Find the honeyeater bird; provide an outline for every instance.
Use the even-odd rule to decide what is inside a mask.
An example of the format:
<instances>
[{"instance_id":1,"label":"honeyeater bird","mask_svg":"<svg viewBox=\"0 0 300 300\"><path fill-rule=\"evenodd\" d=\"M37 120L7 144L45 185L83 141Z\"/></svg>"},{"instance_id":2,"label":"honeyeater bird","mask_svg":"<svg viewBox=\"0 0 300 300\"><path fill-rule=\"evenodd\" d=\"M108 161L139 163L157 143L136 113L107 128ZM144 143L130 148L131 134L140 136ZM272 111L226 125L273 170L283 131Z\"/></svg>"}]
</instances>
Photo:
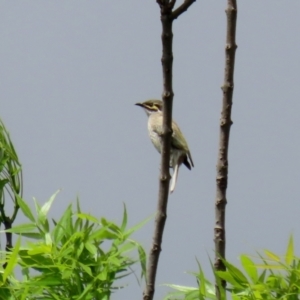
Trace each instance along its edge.
<instances>
[{"instance_id":1,"label":"honeyeater bird","mask_svg":"<svg viewBox=\"0 0 300 300\"><path fill-rule=\"evenodd\" d=\"M190 170L194 166L190 151L187 143L184 136L181 131L177 124L172 120L172 132L170 155L170 166L173 170L172 180L170 188L170 194L174 191L178 175L179 168L182 163ZM163 107L163 102L160 100L153 99L155 100L149 100L136 104L144 109L148 117L148 130L149 136L153 144L160 154L161 152L161 139L163 131L163 117L162 113Z\"/></svg>"}]
</instances>

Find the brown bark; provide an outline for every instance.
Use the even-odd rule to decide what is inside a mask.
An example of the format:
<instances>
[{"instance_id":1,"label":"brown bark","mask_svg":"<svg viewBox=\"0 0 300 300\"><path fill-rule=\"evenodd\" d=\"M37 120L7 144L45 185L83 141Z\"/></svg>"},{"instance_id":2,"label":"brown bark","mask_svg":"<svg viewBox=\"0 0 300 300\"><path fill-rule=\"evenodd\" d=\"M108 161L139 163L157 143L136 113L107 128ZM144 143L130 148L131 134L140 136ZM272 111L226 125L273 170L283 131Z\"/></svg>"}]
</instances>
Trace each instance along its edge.
<instances>
[{"instance_id":1,"label":"brown bark","mask_svg":"<svg viewBox=\"0 0 300 300\"><path fill-rule=\"evenodd\" d=\"M215 243L215 261L214 266L216 270L226 270L221 258L225 258L226 235L225 232L225 212L227 201L226 194L228 179L228 154L230 130L232 123L231 116L232 102L234 83L234 71L236 44L235 40L236 30L237 6L236 0L228 0L226 12L227 18L227 28L225 54L225 68L224 83L222 87L223 95L222 107L220 123L220 130L219 147L217 163L216 190L215 215L214 241ZM216 291L217 299L221 299L221 296L219 288L216 283ZM225 282L222 282L222 286L225 287Z\"/></svg>"},{"instance_id":2,"label":"brown bark","mask_svg":"<svg viewBox=\"0 0 300 300\"><path fill-rule=\"evenodd\" d=\"M163 73L163 89L162 98L164 107L163 112L163 126L162 141L161 164L157 210L153 238L152 246L149 254L147 271L146 286L143 295L143 300L153 300L155 289L155 282L162 241L163 232L167 216L167 207L169 192L170 175L169 171L170 151L170 145L172 133L172 107L174 92L173 94L172 79L173 53L172 47L173 35L172 28L173 20L186 10L195 0L191 1L191 0L186 1L173 12L172 11L175 4L176 0L156 0L160 7L161 13L162 33L161 37L162 41L162 60L161 58Z\"/></svg>"}]
</instances>

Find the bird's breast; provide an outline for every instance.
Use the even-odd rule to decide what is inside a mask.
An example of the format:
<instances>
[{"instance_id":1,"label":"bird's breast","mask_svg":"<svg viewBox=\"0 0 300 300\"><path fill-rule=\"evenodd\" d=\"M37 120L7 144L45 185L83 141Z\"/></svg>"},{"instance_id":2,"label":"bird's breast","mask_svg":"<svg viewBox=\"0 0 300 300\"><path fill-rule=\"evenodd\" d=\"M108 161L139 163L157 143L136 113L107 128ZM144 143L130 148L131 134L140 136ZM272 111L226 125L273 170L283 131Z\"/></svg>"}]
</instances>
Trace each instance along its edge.
<instances>
[{"instance_id":1,"label":"bird's breast","mask_svg":"<svg viewBox=\"0 0 300 300\"><path fill-rule=\"evenodd\" d=\"M162 116L158 114L152 114L154 115L150 115L148 121L148 132L152 143L159 153L161 153L161 137L160 135L162 131Z\"/></svg>"},{"instance_id":2,"label":"bird's breast","mask_svg":"<svg viewBox=\"0 0 300 300\"><path fill-rule=\"evenodd\" d=\"M151 130L149 132L149 136L151 140L151 141L156 149L157 149L158 152L161 153L161 137L155 132Z\"/></svg>"}]
</instances>

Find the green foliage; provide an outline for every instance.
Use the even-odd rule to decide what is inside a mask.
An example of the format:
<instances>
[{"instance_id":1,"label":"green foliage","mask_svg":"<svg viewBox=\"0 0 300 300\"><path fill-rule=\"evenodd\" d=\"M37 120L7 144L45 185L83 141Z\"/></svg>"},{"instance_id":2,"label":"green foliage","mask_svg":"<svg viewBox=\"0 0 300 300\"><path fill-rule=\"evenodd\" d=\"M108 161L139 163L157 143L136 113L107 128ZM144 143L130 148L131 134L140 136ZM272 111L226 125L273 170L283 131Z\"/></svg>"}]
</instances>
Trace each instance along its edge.
<instances>
[{"instance_id":1,"label":"green foliage","mask_svg":"<svg viewBox=\"0 0 300 300\"><path fill-rule=\"evenodd\" d=\"M190 274L194 276L195 277L198 284L198 287L190 287L171 284L166 284L166 286L168 286L176 290L177 290L177 292L173 292L168 295L163 299L165 300L176 299L194 300L199 299L199 300L210 299L216 299L215 292L215 287L213 283L212 283L206 278L199 262L197 260L199 272L198 273L192 272L187 272Z\"/></svg>"},{"instance_id":2,"label":"green foliage","mask_svg":"<svg viewBox=\"0 0 300 300\"><path fill-rule=\"evenodd\" d=\"M283 257L281 257L268 250L264 250L264 255L259 254L259 257L254 260L243 254L240 258L242 269L238 268L227 261L223 260L226 267L226 271L214 271L219 287L222 290L220 283L221 280L225 280L228 284L226 289L231 295L231 299L236 300L273 300L277 299L286 300L296 300L300 299L300 259L294 255L294 248L293 237L290 237L286 253ZM199 272L192 274L196 277L198 284L198 288L172 285L167 285L178 291L170 294L164 299L180 299L191 300L216 299L214 289L214 285L207 280L204 275L199 265ZM227 299L223 290L222 299Z\"/></svg>"},{"instance_id":3,"label":"green foliage","mask_svg":"<svg viewBox=\"0 0 300 300\"><path fill-rule=\"evenodd\" d=\"M129 236L144 224L144 222L132 228L127 229L127 214L125 205L123 219L120 226L104 218L99 219L91 215L82 212L77 201L77 210L73 213L72 206L68 207L58 221L49 222L47 215L55 198L57 192L42 206L35 200L36 216L22 198L18 196L18 203L22 212L29 219L28 223L16 226L8 231L20 235L19 239L11 252L4 252L0 264L7 263L7 268L0 270L0 299L57 299L61 300L68 299L109 299L112 292L117 288L123 288L114 286L115 281L130 274L131 266L138 261L141 263L143 277L146 268L145 263L146 257L144 249ZM21 268L23 279L18 281L15 273L17 267ZM21 239L26 242L25 246L21 246ZM131 258L135 252L136 259Z\"/></svg>"},{"instance_id":4,"label":"green foliage","mask_svg":"<svg viewBox=\"0 0 300 300\"><path fill-rule=\"evenodd\" d=\"M22 177L21 164L12 142L9 134L2 121L0 119L0 223L9 222L10 224L15 220L18 210L18 206L17 202L16 197L22 194ZM5 194L8 194L10 198L14 201L14 211L12 217L8 217L5 212Z\"/></svg>"}]
</instances>

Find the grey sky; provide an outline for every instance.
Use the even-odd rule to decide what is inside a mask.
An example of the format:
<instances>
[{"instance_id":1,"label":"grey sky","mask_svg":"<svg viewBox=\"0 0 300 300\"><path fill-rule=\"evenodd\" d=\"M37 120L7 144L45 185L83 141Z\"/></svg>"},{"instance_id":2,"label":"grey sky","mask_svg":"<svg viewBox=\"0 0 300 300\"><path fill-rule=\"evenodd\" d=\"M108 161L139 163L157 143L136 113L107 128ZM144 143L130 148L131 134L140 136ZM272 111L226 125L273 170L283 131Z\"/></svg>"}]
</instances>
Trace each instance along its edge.
<instances>
[{"instance_id":1,"label":"grey sky","mask_svg":"<svg viewBox=\"0 0 300 300\"><path fill-rule=\"evenodd\" d=\"M24 168L25 199L31 203L33 195L42 203L59 188L63 189L53 207L52 215L58 218L62 210L79 195L84 211L118 221L122 215L123 201L127 204L130 226L155 213L158 189L159 156L147 136L146 115L133 103L162 95L161 51L159 10L155 0L101 1L56 0L48 1L1 1L0 3L0 77L1 117L10 131ZM266 248L283 255L290 234L294 232L297 248L299 248L299 210L300 148L299 135L300 87L299 83L300 61L299 19L300 1L253 0L239 2L233 118L230 142L230 160L227 217L227 257L236 264L239 253L255 254L255 250ZM225 30L225 1L212 0L197 2L174 23L174 102L173 115L187 138L196 167L190 172L185 168L180 169L176 190L170 198L167 222L157 279L157 284L170 283L195 286L195 280L183 271L197 271L196 256L207 273L211 273L207 255L213 256L214 199L215 195L215 170L219 132L218 127L222 94L220 88L223 81ZM140 299L142 291L133 278L129 278L130 287L113 295L113 299ZM153 222L149 222L135 237L148 251L152 238ZM161 299L168 289L158 286L154 299Z\"/></svg>"}]
</instances>

